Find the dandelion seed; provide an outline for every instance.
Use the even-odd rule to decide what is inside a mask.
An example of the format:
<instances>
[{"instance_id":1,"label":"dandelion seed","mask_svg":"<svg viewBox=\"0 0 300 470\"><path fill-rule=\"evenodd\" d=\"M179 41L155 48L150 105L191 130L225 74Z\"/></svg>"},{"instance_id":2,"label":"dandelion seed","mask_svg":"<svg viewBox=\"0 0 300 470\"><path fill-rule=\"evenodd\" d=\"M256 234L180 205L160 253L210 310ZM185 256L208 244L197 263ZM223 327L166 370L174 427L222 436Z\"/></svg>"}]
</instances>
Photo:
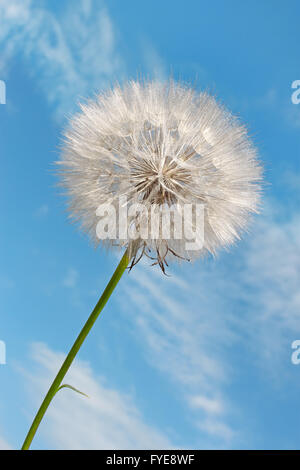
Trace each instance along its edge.
<instances>
[{"instance_id":1,"label":"dandelion seed","mask_svg":"<svg viewBox=\"0 0 300 470\"><path fill-rule=\"evenodd\" d=\"M60 165L62 183L68 195L70 214L90 236L97 245L126 247L131 260L131 268L144 256L148 256L165 271L168 259L194 259L207 253L215 254L220 247L227 247L233 244L247 227L251 213L256 212L259 202L262 173L256 151L249 138L244 126L211 96L203 92L199 93L179 83L169 81L165 83L153 82L143 83L131 82L99 95L97 100L81 105L81 112L74 116L66 133ZM187 249L188 236L183 232L180 238L174 234L175 217L183 214L184 205L202 204L204 213L203 226L203 243L199 249ZM107 204L114 206L116 216L116 232L128 234L122 238L99 240L96 229L99 219L97 212L98 206ZM161 223L154 238L150 232L145 236L139 236L142 227L154 221L154 211L150 217L151 210L156 208L162 217L172 207L171 233L167 239L164 235L164 228ZM120 201L123 197L126 201L125 205L142 204L147 210L147 218L142 211L120 222ZM138 235L133 239L124 228L124 222ZM193 218L190 229L194 229L195 222Z\"/></svg>"}]
</instances>

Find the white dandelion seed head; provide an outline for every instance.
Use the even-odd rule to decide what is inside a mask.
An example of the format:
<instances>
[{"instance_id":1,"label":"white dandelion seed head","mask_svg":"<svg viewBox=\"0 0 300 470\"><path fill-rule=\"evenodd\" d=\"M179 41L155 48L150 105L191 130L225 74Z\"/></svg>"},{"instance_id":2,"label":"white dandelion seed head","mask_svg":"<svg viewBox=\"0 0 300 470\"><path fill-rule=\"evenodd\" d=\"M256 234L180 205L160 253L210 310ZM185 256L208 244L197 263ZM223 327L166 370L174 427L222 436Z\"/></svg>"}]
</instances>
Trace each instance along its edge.
<instances>
[{"instance_id":1,"label":"white dandelion seed head","mask_svg":"<svg viewBox=\"0 0 300 470\"><path fill-rule=\"evenodd\" d=\"M217 248L230 246L247 226L250 214L258 210L262 170L257 158L257 153L249 138L245 127L210 95L204 92L198 92L175 81L142 83L133 81L98 95L97 100L81 105L81 111L72 118L66 132L60 164L61 181L68 195L70 215L95 242L110 246L116 245L128 248L133 266L142 254L153 256L154 261L163 269L168 259L193 259L206 253L216 254ZM165 238L161 225L153 238L151 231L141 238L139 230L143 224L151 222L151 209L156 208L162 214L171 207L175 214L182 215L185 204L197 205L201 204L203 208L203 239L199 249L188 250L187 243L191 239L184 233L178 239L171 230L169 238ZM123 230L123 237L101 240L97 237L98 209L101 205L113 205L116 215L115 233ZM134 204L142 204L149 212L137 212L126 219L119 217L120 211ZM126 223L130 227L135 229L135 240L121 226ZM190 224L193 231L195 223L195 216ZM174 228L173 217L169 225Z\"/></svg>"}]
</instances>

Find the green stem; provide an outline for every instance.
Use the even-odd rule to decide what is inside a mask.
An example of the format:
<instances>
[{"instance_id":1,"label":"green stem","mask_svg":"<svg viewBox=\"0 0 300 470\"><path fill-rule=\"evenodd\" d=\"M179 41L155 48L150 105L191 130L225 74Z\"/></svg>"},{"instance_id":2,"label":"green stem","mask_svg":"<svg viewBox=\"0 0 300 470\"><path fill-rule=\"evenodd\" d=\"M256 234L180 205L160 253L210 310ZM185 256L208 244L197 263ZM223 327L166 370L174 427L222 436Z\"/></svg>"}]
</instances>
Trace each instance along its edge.
<instances>
[{"instance_id":1,"label":"green stem","mask_svg":"<svg viewBox=\"0 0 300 470\"><path fill-rule=\"evenodd\" d=\"M90 316L81 331L71 349L59 371L43 401L36 415L23 444L22 450L28 450L44 415L52 400L59 388L63 380L75 357L102 310L110 297L123 274L129 262L127 251L126 251L121 260L109 282L98 302Z\"/></svg>"}]
</instances>

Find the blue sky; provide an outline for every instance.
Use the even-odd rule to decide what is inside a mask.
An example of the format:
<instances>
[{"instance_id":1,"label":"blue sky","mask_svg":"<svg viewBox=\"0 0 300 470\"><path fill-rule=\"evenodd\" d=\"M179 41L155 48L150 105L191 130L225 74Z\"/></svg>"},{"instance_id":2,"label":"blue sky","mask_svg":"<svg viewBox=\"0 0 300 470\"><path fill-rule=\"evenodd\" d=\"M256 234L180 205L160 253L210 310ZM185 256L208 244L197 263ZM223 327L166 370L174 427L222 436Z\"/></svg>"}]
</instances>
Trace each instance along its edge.
<instances>
[{"instance_id":1,"label":"blue sky","mask_svg":"<svg viewBox=\"0 0 300 470\"><path fill-rule=\"evenodd\" d=\"M227 449L300 448L299 421L300 367L291 363L291 342L300 338L300 222L299 201L300 105L291 103L292 82L300 78L299 41L299 1L205 1L152 0L151 5L139 1L93 0L60 1L0 0L0 79L6 82L6 105L0 105L0 141L1 163L0 205L2 214L0 281L0 339L6 343L8 364L0 366L0 448L19 448L34 414L62 359L94 305L118 261L116 254L93 249L88 240L66 220L64 201L58 194L53 164L58 157L61 132L78 102L115 82L141 76L162 79L170 76L193 83L197 89L208 89L247 124L264 164L266 182L262 213L254 219L249 233L238 245L214 259L171 267L169 279L145 262L125 276L83 348L66 381L90 395L88 400L66 389L54 399L32 448L69 449L102 448L210 448Z\"/></svg>"}]
</instances>

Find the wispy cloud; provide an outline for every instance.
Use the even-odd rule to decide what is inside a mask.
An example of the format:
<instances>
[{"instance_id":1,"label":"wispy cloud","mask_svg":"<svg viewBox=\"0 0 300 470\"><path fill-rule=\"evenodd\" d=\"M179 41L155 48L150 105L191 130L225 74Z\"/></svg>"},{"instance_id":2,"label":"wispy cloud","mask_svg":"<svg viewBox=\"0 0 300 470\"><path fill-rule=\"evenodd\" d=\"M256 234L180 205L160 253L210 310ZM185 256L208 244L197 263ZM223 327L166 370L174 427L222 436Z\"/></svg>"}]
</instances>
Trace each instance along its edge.
<instances>
[{"instance_id":1,"label":"wispy cloud","mask_svg":"<svg viewBox=\"0 0 300 470\"><path fill-rule=\"evenodd\" d=\"M235 419L237 415L242 416L244 404L230 401L228 389L234 376L239 370L239 356L247 355L251 364L260 371L267 371L271 379L273 370L285 372L290 360L290 342L300 334L300 296L299 292L300 276L300 215L296 209L287 216L284 209L273 201L253 227L251 235L232 255L226 255L216 263L198 263L196 268L183 266L181 271L183 278L174 276L166 280L152 268L139 266L123 285L126 297L126 314L130 315L138 332L137 337L150 364L161 371L180 387L182 401L193 411L193 425L206 434L218 439L218 446L230 446L245 442L247 430L239 427L243 422Z\"/></svg>"},{"instance_id":2,"label":"wispy cloud","mask_svg":"<svg viewBox=\"0 0 300 470\"><path fill-rule=\"evenodd\" d=\"M209 435L221 438L223 442L231 443L235 435L233 431L230 426L226 425L223 421L214 419L212 418L208 418L203 421L200 421L196 424L198 424L199 429L203 431Z\"/></svg>"},{"instance_id":3,"label":"wispy cloud","mask_svg":"<svg viewBox=\"0 0 300 470\"><path fill-rule=\"evenodd\" d=\"M247 314L241 322L241 328L246 332L253 350L260 355L260 363L271 370L278 371L283 362L289 359L289 349L291 340L300 334L300 295L299 291L300 277L300 241L299 237L300 223L300 214L296 211L286 215L283 207L280 211L279 206L273 212L260 221L257 227L255 236L251 238L245 252L243 262L236 274L239 279L240 297L247 306Z\"/></svg>"},{"instance_id":4,"label":"wispy cloud","mask_svg":"<svg viewBox=\"0 0 300 470\"><path fill-rule=\"evenodd\" d=\"M198 409L202 409L207 412L210 413L215 414L219 414L223 412L224 406L221 400L219 400L215 398L211 398L201 395L190 396L190 406L193 408Z\"/></svg>"},{"instance_id":5,"label":"wispy cloud","mask_svg":"<svg viewBox=\"0 0 300 470\"><path fill-rule=\"evenodd\" d=\"M89 395L89 398L83 397L68 389L64 389L56 396L47 413L48 417L42 424L40 431L56 449L147 449L170 448L174 447L164 432L149 425L145 422L142 415L134 403L132 397L110 387L103 377L96 377L89 364L78 361L72 367L66 378L65 383L71 384ZM30 391L35 390L34 405L36 407L49 386L49 379L54 376L63 360L64 355L53 351L43 344L37 343L32 346L32 357L38 366L36 373L26 374L30 385Z\"/></svg>"},{"instance_id":6,"label":"wispy cloud","mask_svg":"<svg viewBox=\"0 0 300 470\"><path fill-rule=\"evenodd\" d=\"M12 448L6 440L0 436L0 450L11 450Z\"/></svg>"},{"instance_id":7,"label":"wispy cloud","mask_svg":"<svg viewBox=\"0 0 300 470\"><path fill-rule=\"evenodd\" d=\"M116 46L116 31L105 5L100 1L95 5L93 0L82 0L73 4L60 16L55 15L48 9L40 7L30 0L2 0L0 4L0 19L1 23L0 40L2 55L6 61L13 54L22 54L29 65L28 69L36 78L46 96L56 113L57 117L61 119L64 114L73 111L76 101L90 95L107 86L111 80L122 77L124 70L124 65Z\"/></svg>"},{"instance_id":8,"label":"wispy cloud","mask_svg":"<svg viewBox=\"0 0 300 470\"><path fill-rule=\"evenodd\" d=\"M191 410L193 417L194 425L199 429L199 422L206 423L206 427L211 435L216 438L227 441L234 434L226 420L226 415L230 406L226 397L223 392L223 385L227 383L230 372L230 365L224 361L226 355L224 351L227 344L234 341L234 335L230 329L225 317L218 307L213 291L213 285L209 286L204 274L199 272L193 282L173 276L168 279L161 278L161 273L138 266L134 276L126 281L127 312L139 312L132 317L139 332L137 336L146 350L146 356L151 365L159 369L174 383L180 386L181 396L184 402ZM222 436L221 429L227 430Z\"/></svg>"}]
</instances>

